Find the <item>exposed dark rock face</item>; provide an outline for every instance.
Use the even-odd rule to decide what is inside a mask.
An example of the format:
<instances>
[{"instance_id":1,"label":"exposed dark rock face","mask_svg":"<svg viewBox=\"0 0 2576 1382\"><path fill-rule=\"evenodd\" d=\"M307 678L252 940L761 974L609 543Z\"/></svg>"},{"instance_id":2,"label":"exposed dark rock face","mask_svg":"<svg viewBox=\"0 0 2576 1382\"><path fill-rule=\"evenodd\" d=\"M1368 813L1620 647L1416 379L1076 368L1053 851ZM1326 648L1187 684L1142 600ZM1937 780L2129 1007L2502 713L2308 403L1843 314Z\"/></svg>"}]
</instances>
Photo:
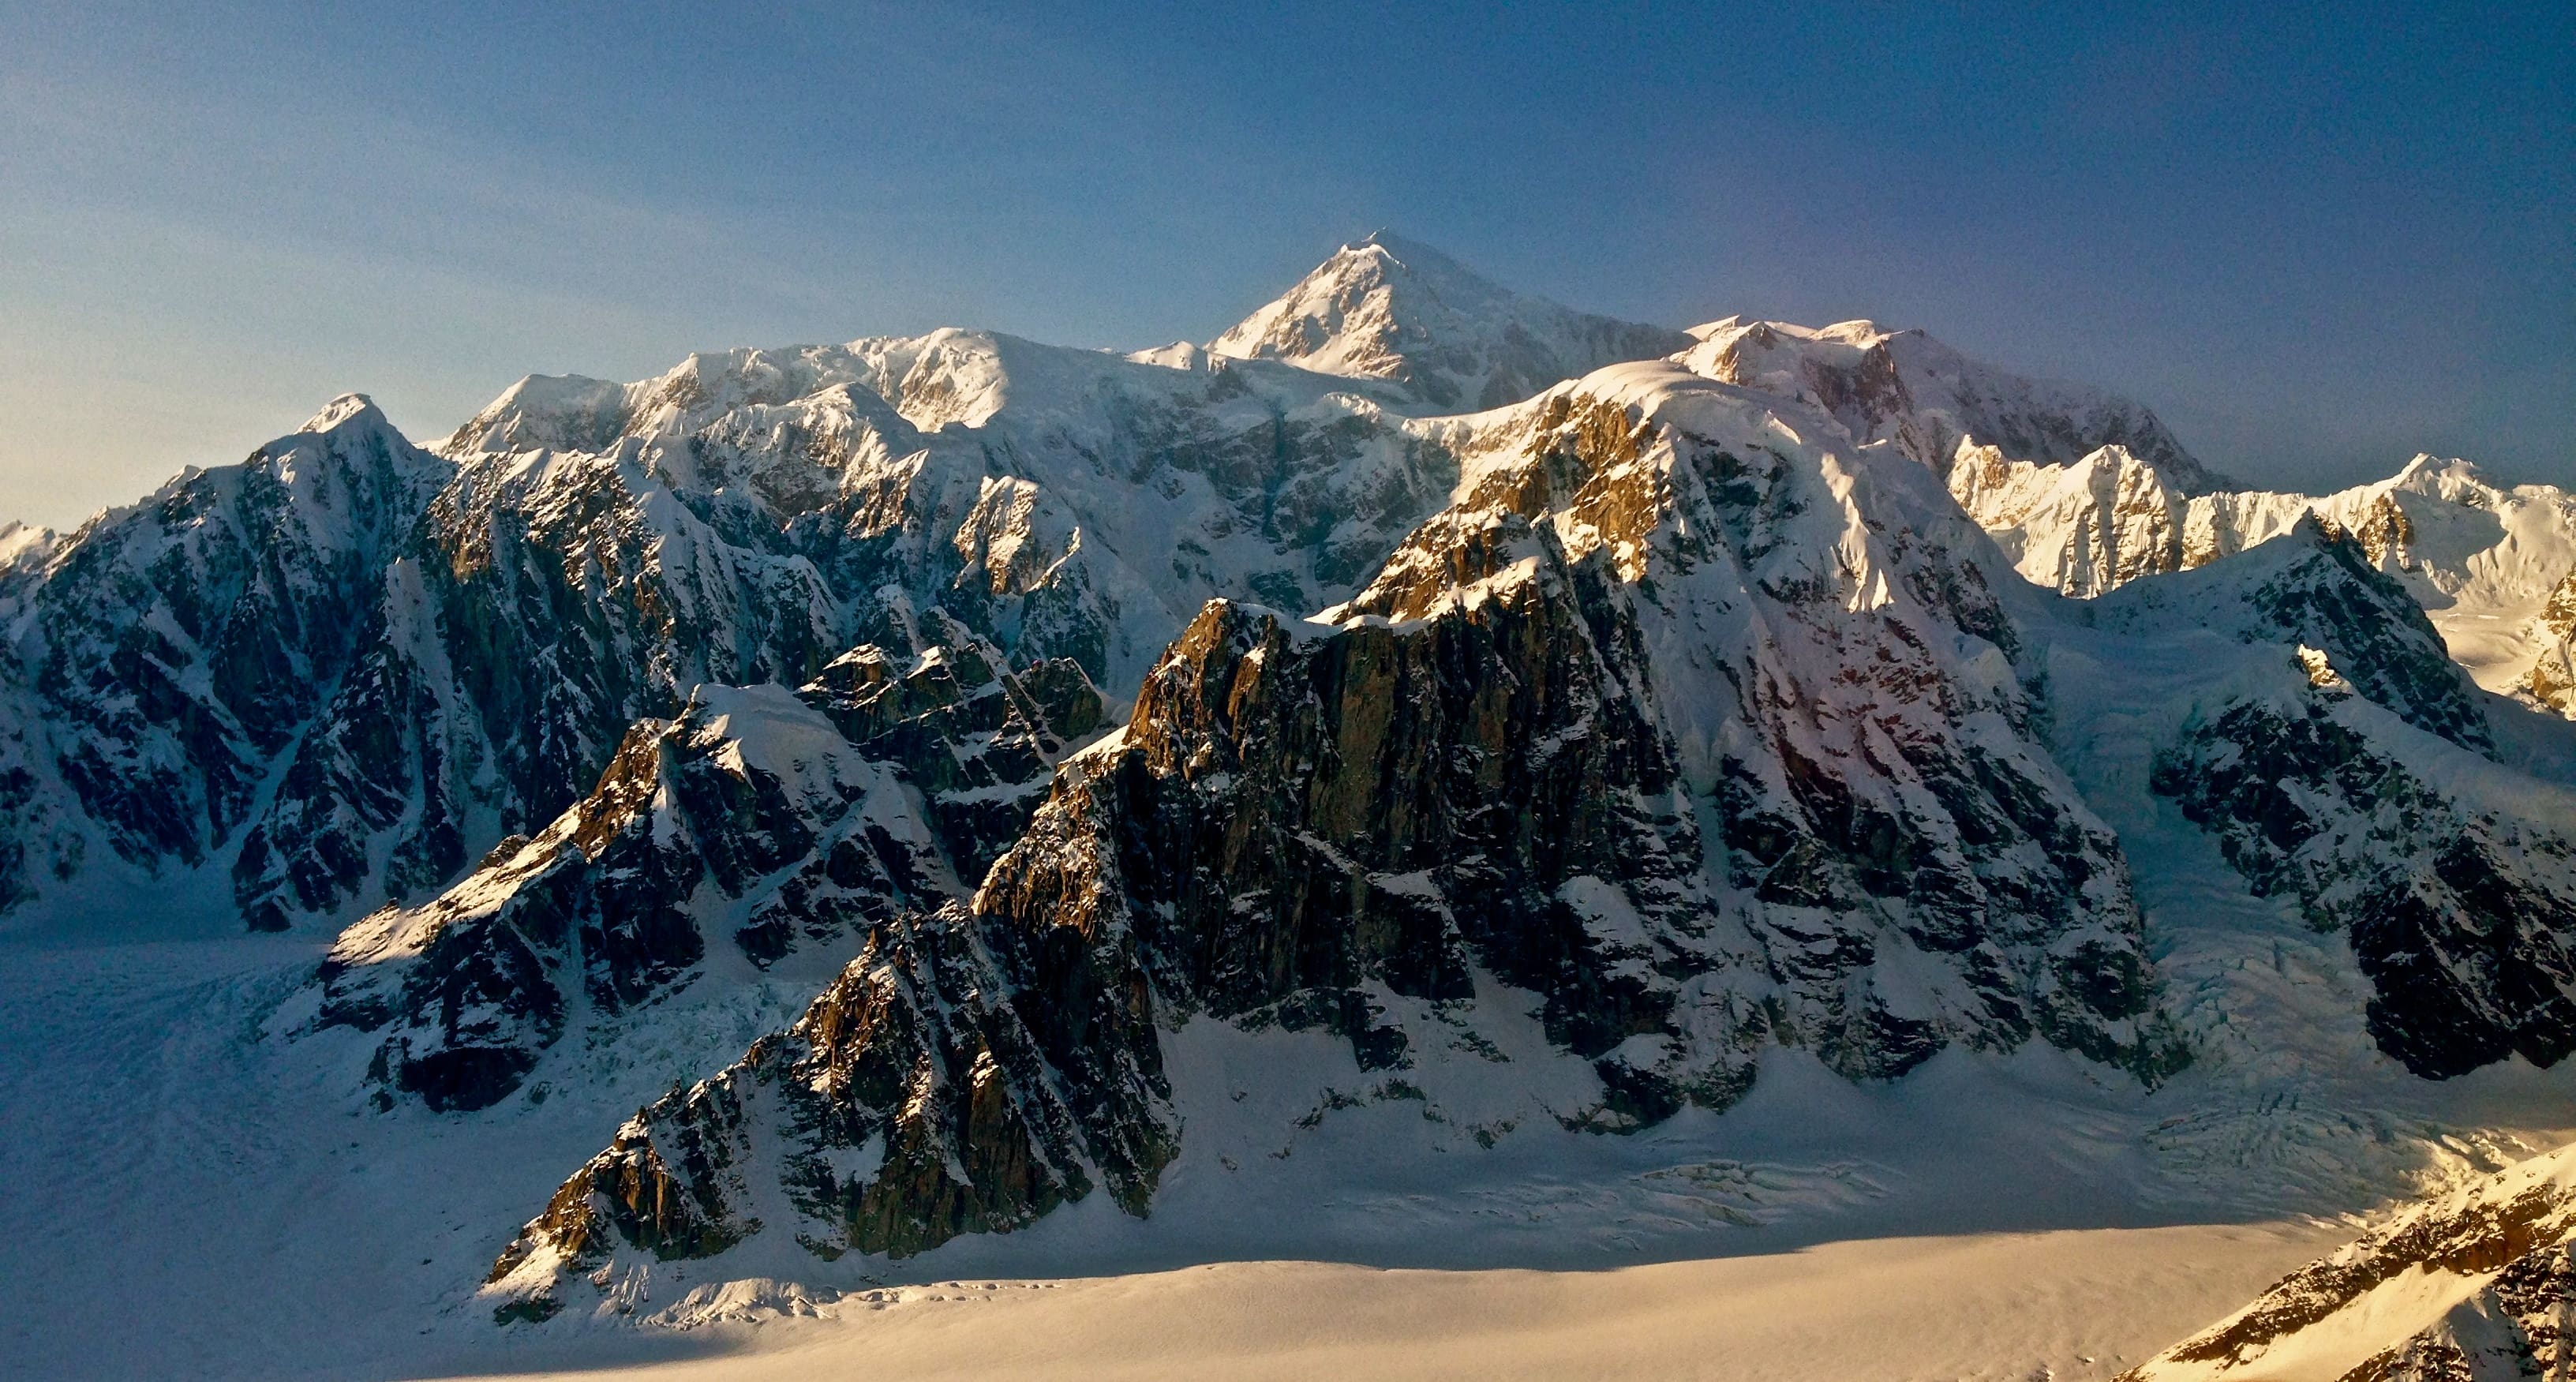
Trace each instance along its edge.
<instances>
[{"instance_id":1,"label":"exposed dark rock face","mask_svg":"<svg viewBox=\"0 0 2576 1382\"><path fill-rule=\"evenodd\" d=\"M1070 658L1041 661L1009 673L999 670L1000 652L948 621L947 640L904 666L872 644L838 658L799 693L869 757L891 763L927 798L930 824L970 887L1015 840L1046 793L1053 766L1072 745L1100 731L1106 717L1100 695L1080 666Z\"/></svg>"},{"instance_id":2,"label":"exposed dark rock face","mask_svg":"<svg viewBox=\"0 0 2576 1382\"><path fill-rule=\"evenodd\" d=\"M1317 624L1221 600L1207 605L1147 676L1126 729L1066 762L1045 805L965 906L891 920L804 1021L719 1077L653 1106L571 1181L494 1269L504 1295L544 1297L562 1273L621 1251L697 1256L764 1229L753 1208L779 1183L818 1250L914 1251L957 1232L1008 1228L1098 1181L1138 1212L1178 1130L1161 1109L1159 1021L1329 1027L1363 1069L1406 1067L1418 1039L1394 1003L1475 1004L1478 973L1535 994L1548 1037L1599 1077L1594 1102L1558 1114L1568 1126L1620 1132L1742 1095L1764 1043L1802 1043L1852 1077L1896 1075L1951 1041L2004 1049L2037 1036L2154 1079L2179 1057L2153 1011L2153 986L2118 846L2029 737L2030 709L2003 648L2015 640L1976 563L1973 528L1934 509L1938 482L1908 461L1857 462L1789 442L1749 397L1667 366L1538 399L1493 431L1460 504L1416 531L1367 590ZM912 1072L835 1084L816 1070ZM1879 984L1890 963L1907 976L1899 998ZM848 685L892 686L855 662Z\"/></svg>"},{"instance_id":3,"label":"exposed dark rock face","mask_svg":"<svg viewBox=\"0 0 2576 1382\"><path fill-rule=\"evenodd\" d=\"M2313 926L2348 930L2355 955L2374 987L2367 1020L2379 1047L2421 1076L2447 1078L2515 1054L2549 1066L2576 1049L2576 1004L2567 994L2576 977L2576 845L2535 823L2481 809L2432 785L2353 705L2353 689L2320 664L2307 694L2240 701L2195 729L2157 765L2155 789L2176 798L2187 817L2215 834L2227 859L2263 894L2294 893Z\"/></svg>"},{"instance_id":4,"label":"exposed dark rock face","mask_svg":"<svg viewBox=\"0 0 2576 1382\"><path fill-rule=\"evenodd\" d=\"M1161 993L1222 1018L1241 1019L1290 1003L1364 1014L1368 985L1427 1000L1472 998L1471 966L1541 994L1550 1037L1598 1065L1614 1096L1597 1116L1617 1128L1666 1115L1687 1098L1723 1106L1750 1082L1749 1039L1693 1044L1674 1017L1688 972L1716 925L1712 898L1696 878L1702 848L1672 752L1633 696L1637 648L1595 643L1585 598L1614 609L1598 568L1572 573L1557 554L1555 570L1479 607L1400 632L1370 623L1330 633L1253 608L1211 604L1148 680L1124 740L1061 784L1031 835L989 877L977 906L1029 919L1113 897L1140 941ZM1403 1063L1404 1033L1363 1021L1339 1023L1363 1065ZM1621 1044L1643 1034L1671 1042L1642 1059Z\"/></svg>"},{"instance_id":5,"label":"exposed dark rock face","mask_svg":"<svg viewBox=\"0 0 2576 1382\"><path fill-rule=\"evenodd\" d=\"M2285 643L2319 652L2355 691L2415 725L2477 753L2493 755L2492 736L2476 690L2420 607L2399 581L2376 567L2362 543L2340 527L2309 513L2289 533L2224 561L2151 582L2127 585L2093 603L2088 612L2102 628L2143 632L2202 627L2250 643Z\"/></svg>"},{"instance_id":6,"label":"exposed dark rock face","mask_svg":"<svg viewBox=\"0 0 2576 1382\"><path fill-rule=\"evenodd\" d=\"M1057 919L1024 931L1009 916L972 916L954 905L933 916L905 915L874 928L865 951L790 1030L761 1040L732 1068L639 1112L608 1149L574 1174L497 1262L491 1275L546 1297L557 1275L597 1265L622 1245L663 1258L708 1256L765 1227L753 1207L778 1193L804 1224L798 1241L827 1259L849 1251L905 1256L966 1232L1006 1231L1099 1187L1139 1215L1176 1144L1177 1126L1160 1066L1149 988L1127 937L1096 928L1100 915Z\"/></svg>"},{"instance_id":7,"label":"exposed dark rock face","mask_svg":"<svg viewBox=\"0 0 2576 1382\"><path fill-rule=\"evenodd\" d=\"M2275 1351L2294 1350L2313 1368L2395 1332L2400 1335L2340 1373L2342 1382L2484 1382L2488 1379L2542 1379L2560 1376L2575 1340L2566 1323L2576 1304L2576 1268L2571 1267L2570 1235L2576 1232L2576 1194L2570 1194L2569 1152L2561 1149L2408 1209L2384 1227L2282 1279L2244 1310L2123 1375L2122 1382L2188 1377L2222 1379L2240 1367L2260 1367ZM2430 1324L2408 1334L2409 1296L2445 1291L2446 1286L2466 1297ZM2398 1301L2374 1313L2370 1304L2378 1291L2393 1291Z\"/></svg>"},{"instance_id":8,"label":"exposed dark rock face","mask_svg":"<svg viewBox=\"0 0 2576 1382\"><path fill-rule=\"evenodd\" d=\"M677 719L635 724L595 790L533 839L507 840L469 876L420 909L391 908L349 929L323 968L323 1023L386 1031L375 1078L438 1109L478 1109L508 1096L572 1022L603 1022L653 1001L696 976L718 946L765 970L796 951L848 954L868 928L908 908L931 908L968 891L955 864L1025 825L1058 758L1100 720L1098 694L1069 662L1002 673L996 651L962 638L899 663L874 645L846 654L806 689L700 687Z\"/></svg>"},{"instance_id":9,"label":"exposed dark rock face","mask_svg":"<svg viewBox=\"0 0 2576 1382\"><path fill-rule=\"evenodd\" d=\"M233 876L240 906L254 918L328 914L380 890L402 898L446 880L497 833L533 833L597 779L631 722L674 714L692 685L803 681L851 641L847 615L810 566L786 554L729 542L626 456L549 458L531 466L474 461L428 509L371 620L368 653L294 763L271 811L249 834Z\"/></svg>"},{"instance_id":10,"label":"exposed dark rock face","mask_svg":"<svg viewBox=\"0 0 2576 1382\"><path fill-rule=\"evenodd\" d=\"M21 691L33 704L12 735L12 759L0 796L19 823L0 862L0 898L23 899L42 873L79 870L83 820L115 855L147 868L195 866L221 851L257 806L265 777L352 664L365 612L379 599L385 561L452 467L404 442L369 401L352 394L238 466L188 472L135 508L107 512L64 541L42 573L19 581ZM57 783L64 796L38 802Z\"/></svg>"},{"instance_id":11,"label":"exposed dark rock face","mask_svg":"<svg viewBox=\"0 0 2576 1382\"><path fill-rule=\"evenodd\" d=\"M1520 462L1494 465L1463 505L1420 530L1350 609L1400 621L1446 618L1529 556L1490 540L1524 515L1596 570L1585 612L1589 641L1621 675L1598 718L1613 724L1624 700L1681 750L1682 778L1721 833L1708 870L1754 948L1760 1014L1694 1014L1676 1023L1801 1041L1850 1076L1898 1074L1951 1040L2004 1049L2036 1035L2154 1075L2178 1055L2147 1026L2150 986L2125 864L2113 839L2029 736L2030 707L2006 660L2018 639L1984 581L1992 552L1918 470L1784 450L1777 435L1747 424L1744 397L1669 367L1631 366L1615 400L1561 394L1533 406ZM1951 977L1929 1010L1889 1004L1874 981L1882 953L1911 950ZM1697 965L1732 968L1703 941Z\"/></svg>"},{"instance_id":12,"label":"exposed dark rock face","mask_svg":"<svg viewBox=\"0 0 2576 1382\"><path fill-rule=\"evenodd\" d=\"M1182 371L957 331L918 340L695 358L662 380L621 388L588 381L527 381L449 442L462 467L422 518L363 621L359 665L299 750L274 804L249 832L234 872L239 906L261 926L335 913L372 896L412 897L447 880L495 836L536 830L597 778L630 722L671 716L697 684L802 683L853 643L912 648L954 621L1019 663L1066 660L1095 678L1141 665L1208 593L1316 599L1346 591L1441 493L1446 451L1356 398L1317 407L1328 382L1250 361ZM1072 412L997 412L1021 380L1079 402ZM989 820L974 861L988 862L1008 838ZM596 450L523 452L476 448L577 444Z\"/></svg>"},{"instance_id":13,"label":"exposed dark rock face","mask_svg":"<svg viewBox=\"0 0 2576 1382\"><path fill-rule=\"evenodd\" d=\"M913 897L894 877L904 875L934 903L957 888L890 776L843 745L829 723L781 689L704 688L677 720L638 722L593 793L532 839L507 840L472 874L419 910L389 909L348 930L323 968L324 1024L386 1031L377 1077L438 1109L479 1109L509 1094L575 1014L611 1017L661 994L706 960L714 918L740 914L740 946L754 962L772 961L801 942L828 942Z\"/></svg>"}]
</instances>

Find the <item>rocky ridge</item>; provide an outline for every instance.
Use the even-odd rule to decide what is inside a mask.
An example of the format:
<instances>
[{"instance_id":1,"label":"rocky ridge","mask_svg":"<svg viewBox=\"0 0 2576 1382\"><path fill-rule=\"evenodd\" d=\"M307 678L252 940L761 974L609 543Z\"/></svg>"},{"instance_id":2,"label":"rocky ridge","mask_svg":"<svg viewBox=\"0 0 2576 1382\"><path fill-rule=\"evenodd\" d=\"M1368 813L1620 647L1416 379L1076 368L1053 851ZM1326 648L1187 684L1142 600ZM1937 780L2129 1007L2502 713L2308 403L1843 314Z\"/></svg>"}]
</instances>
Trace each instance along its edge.
<instances>
[{"instance_id":1,"label":"rocky ridge","mask_svg":"<svg viewBox=\"0 0 2576 1382\"><path fill-rule=\"evenodd\" d=\"M2286 1277L2247 1307L2123 1375L2123 1382L2174 1382L2235 1376L2311 1376L2351 1382L2469 1382L2486 1379L2545 1379L2563 1375L2574 1342L2567 1322L2576 1308L2576 1264L2571 1263L2570 1238L2576 1236L2576 1149L2564 1149L2532 1159L2476 1183L2409 1207L2352 1244Z\"/></svg>"},{"instance_id":2,"label":"rocky ridge","mask_svg":"<svg viewBox=\"0 0 2576 1382\"><path fill-rule=\"evenodd\" d=\"M0 678L0 902L18 905L91 872L199 866L225 853L271 805L274 777L301 753L300 733L339 689L360 678L369 612L380 602L386 565L453 466L407 443L368 399L350 394L238 465L186 472L135 507L105 512L65 538L31 537L13 546L4 581L12 655Z\"/></svg>"},{"instance_id":3,"label":"rocky ridge","mask_svg":"<svg viewBox=\"0 0 2576 1382\"><path fill-rule=\"evenodd\" d=\"M2376 1048L2428 1078L2566 1053L2576 809L2523 770L2541 720L2478 690L2500 666L2541 706L2545 662L2471 656L2471 619L2564 643L2562 505L2429 459L2356 506L2229 491L2137 404L1978 366L1917 333L1725 321L1687 337L1567 314L1382 237L1347 251L1215 346L1109 355L966 331L695 357L655 380L525 379L430 455L350 398L292 436L70 535L1 535L0 870L24 918L48 918L111 875L214 900L258 928L349 926L294 1011L302 1050L340 1049L387 1117L478 1128L632 1039L675 1048L689 1077L616 1131L501 1257L487 1303L513 1319L622 1299L652 1262L897 1258L1093 1203L1143 1215L1214 1119L1175 1082L1209 1043L1330 1065L1313 1108L1213 1110L1313 1131L1368 1103L1415 1112L1439 1151L1647 1128L1739 1100L1786 1050L1851 1080L1895 1080L1940 1052L2062 1048L2106 1087L2164 1081L2190 1054L2165 1012L2123 845L2077 792L2093 749L2057 739L2050 685L2068 650L2167 679L2179 699L2123 722L2160 791L2238 875L2193 884L2287 899L2311 926L2349 938ZM712 993L764 995L716 1041L664 1019Z\"/></svg>"},{"instance_id":4,"label":"rocky ridge","mask_svg":"<svg viewBox=\"0 0 2576 1382\"><path fill-rule=\"evenodd\" d=\"M1804 1044L1851 1077L1894 1076L1951 1042L2003 1050L2037 1037L2157 1079L2180 1055L2153 1017L2152 979L2118 847L2029 735L2029 706L2005 648L2015 640L1976 564L1977 537L1922 468L1895 452L1845 454L1799 439L1833 424L1667 364L1615 367L1545 395L1484 429L1455 506L1418 529L1363 593L1311 621L1220 601L1204 610L1145 680L1127 728L1065 764L1047 804L966 905L886 925L802 1022L721 1075L648 1108L562 1190L494 1268L495 1308L513 1316L559 1308L569 1276L614 1280L621 1255L698 1256L777 1230L819 1250L909 1254L963 1231L1009 1229L1097 1185L1140 1213L1180 1128L1163 1104L1161 1032L1197 1019L1331 1031L1360 1069L1399 1070L1476 1028L1492 982L1530 996L1553 1043L1591 1063L1594 1094L1553 1112L1565 1126L1620 1132L1741 1097L1764 1044ZM909 1079L827 1080L837 1068L913 1072Z\"/></svg>"},{"instance_id":5,"label":"rocky ridge","mask_svg":"<svg viewBox=\"0 0 2576 1382\"><path fill-rule=\"evenodd\" d=\"M506 839L468 876L420 907L389 907L343 932L322 968L318 1031L344 1026L382 1035L370 1072L380 1107L408 1095L439 1111L483 1109L517 1090L547 1050L572 1030L604 1037L611 1025L716 970L772 969L799 952L818 953L826 976L877 923L961 897L1034 809L1056 761L1101 724L1099 695L1069 659L1004 672L997 651L949 627L950 641L898 660L873 644L844 655L804 688L699 686L677 717L633 725L595 790L535 836Z\"/></svg>"}]
</instances>

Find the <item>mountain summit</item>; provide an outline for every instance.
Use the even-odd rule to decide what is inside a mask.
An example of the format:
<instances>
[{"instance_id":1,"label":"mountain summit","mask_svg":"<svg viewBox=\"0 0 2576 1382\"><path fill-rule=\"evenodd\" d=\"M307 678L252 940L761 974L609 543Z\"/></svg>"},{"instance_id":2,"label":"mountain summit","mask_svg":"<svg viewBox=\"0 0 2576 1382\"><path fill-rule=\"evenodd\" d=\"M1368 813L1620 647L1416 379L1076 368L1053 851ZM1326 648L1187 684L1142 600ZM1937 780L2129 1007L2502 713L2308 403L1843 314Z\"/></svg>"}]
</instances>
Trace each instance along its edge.
<instances>
[{"instance_id":1,"label":"mountain summit","mask_svg":"<svg viewBox=\"0 0 2576 1382\"><path fill-rule=\"evenodd\" d=\"M105 1376L175 1370L91 1303L148 1294L236 1334L206 1372L274 1377L271 1295L291 1281L316 1374L520 1371L550 1314L687 1326L794 1308L868 1310L925 1281L1022 1280L1206 1260L1592 1267L1819 1241L2356 1212L2564 1129L2576 1058L2576 727L2558 714L2576 681L2576 497L2425 459L2387 483L2321 499L2229 489L2138 403L1969 360L1921 332L1727 319L1688 334L1587 316L1496 286L1437 252L1381 235L1350 246L1218 343L1122 356L971 330L693 355L651 379L526 378L430 451L353 393L237 464L198 470L63 537L0 531L0 895L0 1109L29 1284L0 1274L50 1352L144 1350ZM179 1283L131 1244L190 1243ZM460 1349L452 1364L411 1354L426 1323ZM2531 1244L2479 1245L2483 1273Z\"/></svg>"},{"instance_id":2,"label":"mountain summit","mask_svg":"<svg viewBox=\"0 0 2576 1382\"><path fill-rule=\"evenodd\" d=\"M1295 286L1211 342L1208 350L1220 356L1281 360L1317 372L1396 382L1421 402L1449 410L1490 409L1520 401L1552 385L1613 363L1671 355L1695 344L1686 332L1587 314L1503 288L1435 249L1381 231L1342 248Z\"/></svg>"}]
</instances>

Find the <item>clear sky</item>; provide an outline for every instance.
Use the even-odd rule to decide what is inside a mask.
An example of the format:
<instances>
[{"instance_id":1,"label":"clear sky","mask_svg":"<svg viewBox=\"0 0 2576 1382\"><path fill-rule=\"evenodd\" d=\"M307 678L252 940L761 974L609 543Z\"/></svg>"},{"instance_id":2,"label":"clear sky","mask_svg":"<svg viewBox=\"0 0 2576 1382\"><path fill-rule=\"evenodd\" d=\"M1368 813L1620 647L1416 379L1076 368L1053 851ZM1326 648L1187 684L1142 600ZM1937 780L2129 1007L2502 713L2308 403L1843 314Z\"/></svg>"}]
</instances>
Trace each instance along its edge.
<instances>
[{"instance_id":1,"label":"clear sky","mask_svg":"<svg viewBox=\"0 0 2576 1382\"><path fill-rule=\"evenodd\" d=\"M0 514L60 525L139 495L183 464L232 461L345 389L369 391L415 437L439 436L525 372L642 377L694 350L979 325L1064 344L1131 347L1212 336L1344 242L1382 225L1443 248L1512 286L1594 310L1681 326L1730 313L1919 326L1998 364L2105 384L2148 401L2205 460L2265 485L2327 487L2385 474L2419 448L2467 455L2510 480L2576 480L2576 4L1977 5L1436 6L619 4L247 5L0 0Z\"/></svg>"}]
</instances>

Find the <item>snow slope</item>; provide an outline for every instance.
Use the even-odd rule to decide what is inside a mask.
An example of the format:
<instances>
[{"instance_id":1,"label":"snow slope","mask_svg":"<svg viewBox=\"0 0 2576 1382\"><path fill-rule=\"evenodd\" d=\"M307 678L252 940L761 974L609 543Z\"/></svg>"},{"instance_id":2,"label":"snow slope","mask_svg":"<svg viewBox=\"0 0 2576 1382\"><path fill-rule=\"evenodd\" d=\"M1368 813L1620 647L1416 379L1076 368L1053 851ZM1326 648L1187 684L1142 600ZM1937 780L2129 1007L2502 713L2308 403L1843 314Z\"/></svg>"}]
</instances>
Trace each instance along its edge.
<instances>
[{"instance_id":1,"label":"snow slope","mask_svg":"<svg viewBox=\"0 0 2576 1382\"><path fill-rule=\"evenodd\" d=\"M2200 466L2151 412L2135 402L2087 385L2022 377L1965 356L1920 330L1890 330L1865 320L1821 328L1731 317L1697 327L1686 363L1701 374L1818 407L1835 417L1859 445L1883 441L1947 479L1964 466L2000 460L2034 469L2070 466L2108 447L2135 456L2172 484L2193 495L2226 486L2226 480Z\"/></svg>"},{"instance_id":2,"label":"snow slope","mask_svg":"<svg viewBox=\"0 0 2576 1382\"><path fill-rule=\"evenodd\" d=\"M700 356L651 381L525 380L429 455L349 399L253 458L1 559L0 797L32 896L0 946L0 1207L29 1249L0 1261L0 1362L26 1375L411 1376L658 1363L704 1370L1191 1371L1648 1369L1753 1376L2108 1376L2409 1196L2449 1193L2575 1131L2576 725L2483 692L2443 656L2444 615L2524 598L2563 651L2558 499L2429 464L2338 515L2223 489L2134 403L1992 371L1915 333L1726 322L1679 341L1506 294L1414 245L1355 245L1228 341L1117 357L972 332ZM2052 541L2103 599L2074 602L2005 575ZM461 1050L507 1077L445 1083L433 1058Z\"/></svg>"},{"instance_id":3,"label":"snow slope","mask_svg":"<svg viewBox=\"0 0 2576 1382\"><path fill-rule=\"evenodd\" d=\"M2115 445L2053 465L1971 448L1949 477L1953 494L2001 543L2025 578L2071 595L2095 596L2143 576L2199 567L2288 532L2311 513L2355 535L2377 566L2402 581L2433 618L2452 654L2483 687L2564 713L2568 708L2564 667L2567 617L2547 614L2552 593L2576 577L2576 495L2552 485L2496 485L2466 461L2421 455L2388 479L2321 496L2251 490L2194 488L2190 478Z\"/></svg>"},{"instance_id":4,"label":"snow slope","mask_svg":"<svg viewBox=\"0 0 2576 1382\"><path fill-rule=\"evenodd\" d=\"M1666 356L1690 347L1691 337L1679 331L1584 314L1500 287L1429 247L1381 232L1342 248L1292 289L1207 344L1214 356L1281 360L1326 374L1389 382L1406 398L1443 413L1491 409L1520 401L1555 383L1613 363Z\"/></svg>"},{"instance_id":5,"label":"snow slope","mask_svg":"<svg viewBox=\"0 0 2576 1382\"><path fill-rule=\"evenodd\" d=\"M2564 1376L2570 1357L2566 1321L2576 1305L2576 1265L2571 1265L2569 1242L2576 1237L2576 1147L2549 1153L2407 1208L2357 1240L2287 1276L2242 1310L2169 1349L2123 1377L2130 1382L2228 1378L2349 1379L2353 1382L2427 1382L2457 1378L2538 1379Z\"/></svg>"}]
</instances>

